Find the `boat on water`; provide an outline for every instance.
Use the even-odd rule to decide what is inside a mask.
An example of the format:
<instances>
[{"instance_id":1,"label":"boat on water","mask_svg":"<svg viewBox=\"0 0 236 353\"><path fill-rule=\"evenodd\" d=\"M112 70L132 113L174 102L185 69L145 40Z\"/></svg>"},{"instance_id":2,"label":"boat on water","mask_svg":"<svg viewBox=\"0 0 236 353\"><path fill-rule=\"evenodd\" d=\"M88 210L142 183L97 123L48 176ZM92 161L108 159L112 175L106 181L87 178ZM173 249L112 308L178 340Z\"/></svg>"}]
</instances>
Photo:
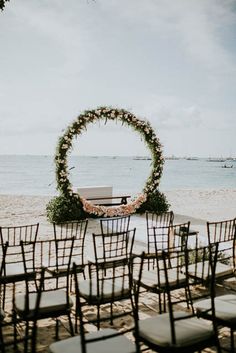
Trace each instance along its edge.
<instances>
[{"instance_id":1,"label":"boat on water","mask_svg":"<svg viewBox=\"0 0 236 353\"><path fill-rule=\"evenodd\" d=\"M229 165L225 164L220 167L224 168L233 168L233 165Z\"/></svg>"},{"instance_id":2,"label":"boat on water","mask_svg":"<svg viewBox=\"0 0 236 353\"><path fill-rule=\"evenodd\" d=\"M166 157L164 158L167 160L179 160L180 158L173 155L172 156Z\"/></svg>"},{"instance_id":3,"label":"boat on water","mask_svg":"<svg viewBox=\"0 0 236 353\"><path fill-rule=\"evenodd\" d=\"M188 157L184 159L188 160L192 160L195 161L200 159L197 157Z\"/></svg>"},{"instance_id":4,"label":"boat on water","mask_svg":"<svg viewBox=\"0 0 236 353\"><path fill-rule=\"evenodd\" d=\"M151 160L151 157L146 157L148 156L144 157L146 156L136 156L138 157L134 157L133 160Z\"/></svg>"},{"instance_id":5,"label":"boat on water","mask_svg":"<svg viewBox=\"0 0 236 353\"><path fill-rule=\"evenodd\" d=\"M223 158L208 158L207 161L210 162L224 162L227 160Z\"/></svg>"}]
</instances>

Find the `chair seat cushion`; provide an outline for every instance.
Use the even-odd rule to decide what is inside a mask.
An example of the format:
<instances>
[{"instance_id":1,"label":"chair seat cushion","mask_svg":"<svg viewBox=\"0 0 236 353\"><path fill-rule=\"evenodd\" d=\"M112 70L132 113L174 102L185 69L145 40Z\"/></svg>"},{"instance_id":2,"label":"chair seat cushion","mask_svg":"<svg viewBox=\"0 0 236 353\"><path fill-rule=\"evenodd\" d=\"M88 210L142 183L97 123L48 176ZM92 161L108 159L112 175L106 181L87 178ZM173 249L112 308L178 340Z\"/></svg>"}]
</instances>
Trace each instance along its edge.
<instances>
[{"instance_id":1,"label":"chair seat cushion","mask_svg":"<svg viewBox=\"0 0 236 353\"><path fill-rule=\"evenodd\" d=\"M158 316L139 321L139 335L145 342L145 340L157 346L162 347L169 347L173 346L178 347L186 347L199 344L199 343L213 339L214 333L212 325L209 321L195 317L190 316L186 318L187 313L183 312L175 312L174 314L175 318L185 317L185 319L175 321L176 343L175 345L172 344L170 323L169 314L167 313L159 315Z\"/></svg>"},{"instance_id":2,"label":"chair seat cushion","mask_svg":"<svg viewBox=\"0 0 236 353\"><path fill-rule=\"evenodd\" d=\"M24 266L22 262L18 262L20 263L16 263L6 264L5 267L5 272L4 279L8 282L21 281L23 278L24 280L25 272Z\"/></svg>"},{"instance_id":3,"label":"chair seat cushion","mask_svg":"<svg viewBox=\"0 0 236 353\"><path fill-rule=\"evenodd\" d=\"M158 290L158 285L157 280L158 282L157 275L157 271L155 270L147 270L142 272L141 284L144 288L151 288L154 290ZM179 271L178 276L176 269L169 269L168 272L168 276L169 286L172 288L183 286L186 284L186 275L180 272ZM164 271L162 271L159 275L159 287L162 288L166 286L166 281ZM137 279L134 280L137 281Z\"/></svg>"},{"instance_id":4,"label":"chair seat cushion","mask_svg":"<svg viewBox=\"0 0 236 353\"><path fill-rule=\"evenodd\" d=\"M119 298L126 297L130 292L130 288L128 283L123 285L122 281L116 278L114 282L110 279L106 279L101 282L99 280L99 285L97 285L97 281L94 277L94 279L88 280L84 280L79 283L79 291L80 295L89 301L97 302L108 301L113 299L118 300Z\"/></svg>"},{"instance_id":5,"label":"chair seat cushion","mask_svg":"<svg viewBox=\"0 0 236 353\"><path fill-rule=\"evenodd\" d=\"M73 305L73 302L71 298L69 298L69 306L67 303L67 296L66 291L62 290L54 290L52 291L48 291L42 292L39 308L39 316L43 316L47 317L47 315L53 312L57 312L64 311L68 310L68 305L70 309ZM15 306L16 310L21 317L24 317L26 308L25 307L25 295L17 295L15 301ZM34 315L35 304L36 306L37 293L29 293L29 309L28 316Z\"/></svg>"},{"instance_id":6,"label":"chair seat cushion","mask_svg":"<svg viewBox=\"0 0 236 353\"><path fill-rule=\"evenodd\" d=\"M236 309L236 295L232 294L226 294L228 295L223 295L215 298L215 315L217 320L223 322L221 323L226 322L230 323L234 325L236 324L236 315L235 317ZM206 317L211 317L212 313L210 310L211 306L211 299L205 299L197 302L194 305L196 309L198 314L203 316Z\"/></svg>"},{"instance_id":7,"label":"chair seat cushion","mask_svg":"<svg viewBox=\"0 0 236 353\"><path fill-rule=\"evenodd\" d=\"M87 348L86 352L89 353L122 353L135 353L136 349L135 345L127 338L123 335L116 336L109 339L108 340L108 336L118 332L113 329L105 329L93 333L89 333L85 335L86 339L91 339L100 338L103 340L92 342L87 344L86 348ZM74 353L82 353L80 335L75 337L70 338L51 344L49 348L49 352L54 353L63 353L67 352Z\"/></svg>"},{"instance_id":8,"label":"chair seat cushion","mask_svg":"<svg viewBox=\"0 0 236 353\"><path fill-rule=\"evenodd\" d=\"M206 280L209 278L209 272L210 266L209 261L205 261L204 266L204 268L202 262L197 263L189 265L188 267L188 271L190 276ZM234 273L233 268L229 265L224 264L218 261L216 265L216 271L215 275L216 279L218 279L233 275L234 275Z\"/></svg>"}]
</instances>

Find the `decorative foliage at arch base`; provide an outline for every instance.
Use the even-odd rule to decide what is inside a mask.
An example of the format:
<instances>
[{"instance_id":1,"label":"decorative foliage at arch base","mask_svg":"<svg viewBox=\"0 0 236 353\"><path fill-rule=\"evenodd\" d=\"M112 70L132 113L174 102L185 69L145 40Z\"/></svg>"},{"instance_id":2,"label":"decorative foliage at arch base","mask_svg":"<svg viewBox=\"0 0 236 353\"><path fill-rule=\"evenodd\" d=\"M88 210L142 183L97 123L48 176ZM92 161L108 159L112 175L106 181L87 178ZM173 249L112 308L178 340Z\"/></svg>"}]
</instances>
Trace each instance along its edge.
<instances>
[{"instance_id":1,"label":"decorative foliage at arch base","mask_svg":"<svg viewBox=\"0 0 236 353\"><path fill-rule=\"evenodd\" d=\"M63 205L62 199L62 195L64 200L69 200L74 205L79 205L81 209L81 218L87 215L100 216L117 216L131 214L137 211L157 189L161 178L164 159L162 155L162 147L149 122L137 118L131 113L125 110L106 107L101 107L94 110L85 111L69 126L65 132L59 139L55 157L57 188L61 194L60 203L57 199L51 200L47 207L48 219L53 220L53 210L55 202ZM142 136L141 137L151 152L152 160L152 169L141 194L126 205L121 205L117 207L113 206L109 207L95 205L84 199L78 194L73 191L69 178L68 164L67 161L68 154L72 148L73 137L81 135L86 130L88 125L102 120L106 123L108 120L117 121L121 121L123 125L131 127Z\"/></svg>"}]
</instances>

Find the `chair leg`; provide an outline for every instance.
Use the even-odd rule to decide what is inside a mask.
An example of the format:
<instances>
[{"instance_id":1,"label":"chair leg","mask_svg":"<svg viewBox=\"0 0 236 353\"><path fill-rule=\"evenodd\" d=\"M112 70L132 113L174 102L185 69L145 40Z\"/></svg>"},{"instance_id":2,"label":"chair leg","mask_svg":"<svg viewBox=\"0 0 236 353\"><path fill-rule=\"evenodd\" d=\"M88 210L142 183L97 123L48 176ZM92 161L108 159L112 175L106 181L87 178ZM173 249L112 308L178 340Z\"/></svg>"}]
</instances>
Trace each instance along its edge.
<instances>
[{"instance_id":1,"label":"chair leg","mask_svg":"<svg viewBox=\"0 0 236 353\"><path fill-rule=\"evenodd\" d=\"M4 339L2 329L2 321L0 324L1 325L0 330L0 349L2 353L5 353Z\"/></svg>"},{"instance_id":2,"label":"chair leg","mask_svg":"<svg viewBox=\"0 0 236 353\"><path fill-rule=\"evenodd\" d=\"M6 284L4 284L3 287L3 292L2 307L4 311L5 309L5 305L6 291Z\"/></svg>"},{"instance_id":3,"label":"chair leg","mask_svg":"<svg viewBox=\"0 0 236 353\"><path fill-rule=\"evenodd\" d=\"M29 323L30 322L26 321L25 328L25 337L24 348L24 352L27 353L28 351L28 345L29 329Z\"/></svg>"},{"instance_id":4,"label":"chair leg","mask_svg":"<svg viewBox=\"0 0 236 353\"><path fill-rule=\"evenodd\" d=\"M113 324L113 304L111 301L110 308L110 322L112 326Z\"/></svg>"},{"instance_id":5,"label":"chair leg","mask_svg":"<svg viewBox=\"0 0 236 353\"><path fill-rule=\"evenodd\" d=\"M71 317L70 313L69 312L68 317L70 330L71 336L74 336L74 330Z\"/></svg>"},{"instance_id":6,"label":"chair leg","mask_svg":"<svg viewBox=\"0 0 236 353\"><path fill-rule=\"evenodd\" d=\"M234 342L234 332L232 328L230 329L231 343L231 351L234 352L235 352L235 348L234 345L235 347Z\"/></svg>"},{"instance_id":7,"label":"chair leg","mask_svg":"<svg viewBox=\"0 0 236 353\"><path fill-rule=\"evenodd\" d=\"M33 329L32 334L32 353L36 353L37 349L36 351L37 343L37 333L38 325L37 327L37 322L36 320L33 324L32 331Z\"/></svg>"},{"instance_id":8,"label":"chair leg","mask_svg":"<svg viewBox=\"0 0 236 353\"><path fill-rule=\"evenodd\" d=\"M97 308L97 329L100 330L100 306L98 303Z\"/></svg>"},{"instance_id":9,"label":"chair leg","mask_svg":"<svg viewBox=\"0 0 236 353\"><path fill-rule=\"evenodd\" d=\"M56 320L56 336L55 334L56 340L59 340L59 327L60 321L57 317Z\"/></svg>"},{"instance_id":10,"label":"chair leg","mask_svg":"<svg viewBox=\"0 0 236 353\"><path fill-rule=\"evenodd\" d=\"M12 315L13 324L14 328L13 326L14 334L13 332L14 336L14 348L16 351L17 347L17 316L15 310L13 310Z\"/></svg>"}]
</instances>

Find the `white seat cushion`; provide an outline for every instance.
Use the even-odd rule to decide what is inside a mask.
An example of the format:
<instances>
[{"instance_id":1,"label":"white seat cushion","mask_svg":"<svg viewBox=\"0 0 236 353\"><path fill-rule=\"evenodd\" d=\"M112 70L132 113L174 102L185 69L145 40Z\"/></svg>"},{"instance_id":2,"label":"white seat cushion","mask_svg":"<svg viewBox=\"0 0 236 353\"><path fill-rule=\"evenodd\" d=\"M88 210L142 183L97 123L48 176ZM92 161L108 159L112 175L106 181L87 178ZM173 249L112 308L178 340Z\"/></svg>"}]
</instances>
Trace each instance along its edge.
<instances>
[{"instance_id":1,"label":"white seat cushion","mask_svg":"<svg viewBox=\"0 0 236 353\"><path fill-rule=\"evenodd\" d=\"M62 290L54 290L52 291L48 291L42 292L40 303L39 311L39 315L46 315L52 312L62 311L67 309L67 296L66 291ZM17 311L20 316L24 316L25 310L25 295L17 295L15 301L15 306ZM29 315L34 314L35 304L36 306L37 293L30 293L29 298ZM69 306L71 307L73 306L73 302L71 298L69 298Z\"/></svg>"},{"instance_id":2,"label":"white seat cushion","mask_svg":"<svg viewBox=\"0 0 236 353\"><path fill-rule=\"evenodd\" d=\"M135 353L136 349L135 345L127 338L123 335L113 337L109 339L106 337L112 334L117 333L117 331L110 329L105 329L95 332L86 334L86 339L100 338L105 337L101 341L97 341L93 342L87 344L86 349L87 347L87 353L131 353ZM70 338L51 344L49 348L49 352L54 353L63 353L67 352L72 353L82 353L81 347L81 343L80 336Z\"/></svg>"},{"instance_id":3,"label":"white seat cushion","mask_svg":"<svg viewBox=\"0 0 236 353\"><path fill-rule=\"evenodd\" d=\"M114 282L110 279L107 279L102 282L99 282L99 293L98 290L97 281L96 279L86 280L80 281L79 286L79 291L81 296L87 299L90 299L94 301L107 300L118 298L121 297L128 295L130 291L129 285L128 283L123 286L121 281L116 278Z\"/></svg>"},{"instance_id":4,"label":"white seat cushion","mask_svg":"<svg viewBox=\"0 0 236 353\"><path fill-rule=\"evenodd\" d=\"M5 276L8 277L16 277L21 276L25 274L25 271L24 266L22 262L18 262L20 263L16 263L6 264L5 269Z\"/></svg>"},{"instance_id":5,"label":"white seat cushion","mask_svg":"<svg viewBox=\"0 0 236 353\"><path fill-rule=\"evenodd\" d=\"M175 321L176 342L175 347L186 347L194 345L206 341L213 339L214 333L211 322L206 320L195 317L191 317ZM162 347L169 347L173 346L171 338L171 330L170 325L169 314L165 313L152 318L145 319L139 321L139 334L141 338L150 342L155 345ZM186 317L187 314L184 312L175 312L174 315L176 317Z\"/></svg>"},{"instance_id":6,"label":"white seat cushion","mask_svg":"<svg viewBox=\"0 0 236 353\"><path fill-rule=\"evenodd\" d=\"M203 263L201 262L189 265L188 268L189 275L195 277L206 280L209 276L209 272L210 266L209 261L205 261L204 265L204 269L203 267ZM217 262L216 267L216 274L215 272L216 279L218 279L229 276L234 274L233 268L231 266L224 264L220 262Z\"/></svg>"},{"instance_id":7,"label":"white seat cushion","mask_svg":"<svg viewBox=\"0 0 236 353\"><path fill-rule=\"evenodd\" d=\"M142 272L141 285L146 288L150 288L157 289L158 285L157 280L157 271L155 270L146 270ZM183 285L183 287L186 283L186 277L184 273L179 272L177 278L177 274L176 269L169 269L168 272L169 287L174 287ZM159 276L159 287L161 288L165 287L166 283L166 281L164 271L161 271L161 272ZM137 281L137 279L134 280Z\"/></svg>"},{"instance_id":8,"label":"white seat cushion","mask_svg":"<svg viewBox=\"0 0 236 353\"><path fill-rule=\"evenodd\" d=\"M215 313L216 319L220 320L234 324L236 324L236 295L232 294L226 294L228 295L223 295L215 298ZM204 315L204 312L207 311L205 315L211 317L212 313L213 312L209 311L211 307L211 299L205 299L198 302L197 301L194 305L198 313L202 313Z\"/></svg>"}]
</instances>

